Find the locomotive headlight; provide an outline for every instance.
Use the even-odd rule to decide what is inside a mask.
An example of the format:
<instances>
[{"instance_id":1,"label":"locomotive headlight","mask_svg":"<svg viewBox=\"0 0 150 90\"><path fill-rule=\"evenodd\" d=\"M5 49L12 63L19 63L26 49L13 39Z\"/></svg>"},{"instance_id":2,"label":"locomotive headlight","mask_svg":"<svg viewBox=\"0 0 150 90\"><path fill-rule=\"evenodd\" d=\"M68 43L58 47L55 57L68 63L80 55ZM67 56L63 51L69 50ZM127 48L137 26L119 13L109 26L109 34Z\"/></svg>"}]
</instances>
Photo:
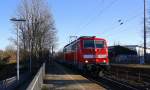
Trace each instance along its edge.
<instances>
[{"instance_id":1,"label":"locomotive headlight","mask_svg":"<svg viewBox=\"0 0 150 90\"><path fill-rule=\"evenodd\" d=\"M106 60L103 60L104 63L106 63Z\"/></svg>"},{"instance_id":2,"label":"locomotive headlight","mask_svg":"<svg viewBox=\"0 0 150 90\"><path fill-rule=\"evenodd\" d=\"M88 63L88 60L85 60L85 63Z\"/></svg>"}]
</instances>

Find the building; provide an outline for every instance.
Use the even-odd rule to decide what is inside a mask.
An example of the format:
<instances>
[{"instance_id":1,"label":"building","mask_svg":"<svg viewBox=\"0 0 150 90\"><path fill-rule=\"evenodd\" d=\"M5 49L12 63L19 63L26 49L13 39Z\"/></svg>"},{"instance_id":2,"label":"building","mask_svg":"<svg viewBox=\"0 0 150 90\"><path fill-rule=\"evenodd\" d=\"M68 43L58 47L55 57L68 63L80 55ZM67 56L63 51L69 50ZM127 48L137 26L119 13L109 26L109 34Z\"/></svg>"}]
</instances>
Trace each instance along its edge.
<instances>
[{"instance_id":1,"label":"building","mask_svg":"<svg viewBox=\"0 0 150 90\"><path fill-rule=\"evenodd\" d=\"M117 45L119 46L110 46L109 48L109 52L111 52L110 57L110 58L114 58L112 59L112 63L128 64L132 64L130 63L135 64L143 64L149 62L148 59L150 58L150 48L148 48L146 49L147 55L147 59L145 62L144 59L144 48L142 46L136 45L127 45L121 46ZM113 52L113 57L112 55Z\"/></svg>"},{"instance_id":2,"label":"building","mask_svg":"<svg viewBox=\"0 0 150 90\"><path fill-rule=\"evenodd\" d=\"M124 47L128 48L128 49L136 51L138 56L144 56L144 47L137 45L125 45ZM147 54L150 54L150 48L147 48L146 51Z\"/></svg>"}]
</instances>

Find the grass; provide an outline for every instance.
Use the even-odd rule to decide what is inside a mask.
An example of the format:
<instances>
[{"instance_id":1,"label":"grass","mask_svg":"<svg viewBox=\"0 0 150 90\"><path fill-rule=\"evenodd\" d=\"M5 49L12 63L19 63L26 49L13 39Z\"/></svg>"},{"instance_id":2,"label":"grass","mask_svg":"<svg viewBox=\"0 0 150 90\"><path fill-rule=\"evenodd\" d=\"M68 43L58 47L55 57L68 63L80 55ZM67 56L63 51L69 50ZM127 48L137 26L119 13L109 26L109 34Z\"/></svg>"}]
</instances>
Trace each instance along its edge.
<instances>
[{"instance_id":1,"label":"grass","mask_svg":"<svg viewBox=\"0 0 150 90\"><path fill-rule=\"evenodd\" d=\"M49 90L48 86L44 85L43 85L41 89L42 90Z\"/></svg>"}]
</instances>

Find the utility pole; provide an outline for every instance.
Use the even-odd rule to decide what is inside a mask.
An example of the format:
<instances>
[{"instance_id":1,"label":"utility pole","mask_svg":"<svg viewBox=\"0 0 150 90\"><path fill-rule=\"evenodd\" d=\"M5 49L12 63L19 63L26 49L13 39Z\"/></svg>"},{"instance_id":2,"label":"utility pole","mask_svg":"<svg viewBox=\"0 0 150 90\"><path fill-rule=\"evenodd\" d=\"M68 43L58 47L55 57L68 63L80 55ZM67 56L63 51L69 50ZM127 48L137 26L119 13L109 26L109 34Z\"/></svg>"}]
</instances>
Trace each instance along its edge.
<instances>
[{"instance_id":1,"label":"utility pole","mask_svg":"<svg viewBox=\"0 0 150 90\"><path fill-rule=\"evenodd\" d=\"M144 0L144 62L145 64L146 56L146 1Z\"/></svg>"},{"instance_id":2,"label":"utility pole","mask_svg":"<svg viewBox=\"0 0 150 90\"><path fill-rule=\"evenodd\" d=\"M52 61L52 65L54 61L53 62L54 57L53 59L54 55L54 46L53 44L51 49L52 49L51 53L52 51L52 59L51 57Z\"/></svg>"},{"instance_id":3,"label":"utility pole","mask_svg":"<svg viewBox=\"0 0 150 90\"><path fill-rule=\"evenodd\" d=\"M29 58L30 57L30 64L29 64L30 66L29 67L30 74L32 72L32 57L31 58L32 50L31 50L31 47L32 47L32 39L30 34L30 41L29 41L29 54L30 54ZM31 34L31 33L30 33Z\"/></svg>"}]
</instances>

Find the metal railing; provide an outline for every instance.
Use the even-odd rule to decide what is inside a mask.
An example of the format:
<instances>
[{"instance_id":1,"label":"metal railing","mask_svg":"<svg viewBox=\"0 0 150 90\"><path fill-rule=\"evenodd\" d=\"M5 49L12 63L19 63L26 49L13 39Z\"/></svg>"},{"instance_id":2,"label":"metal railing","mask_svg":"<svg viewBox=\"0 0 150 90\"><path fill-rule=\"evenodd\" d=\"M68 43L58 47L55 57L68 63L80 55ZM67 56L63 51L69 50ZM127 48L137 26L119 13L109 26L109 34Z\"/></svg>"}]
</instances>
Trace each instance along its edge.
<instances>
[{"instance_id":1,"label":"metal railing","mask_svg":"<svg viewBox=\"0 0 150 90\"><path fill-rule=\"evenodd\" d=\"M26 90L41 90L43 82L43 78L45 75L45 63L44 63L39 70L29 85Z\"/></svg>"},{"instance_id":2,"label":"metal railing","mask_svg":"<svg viewBox=\"0 0 150 90\"><path fill-rule=\"evenodd\" d=\"M8 78L4 80L0 81L0 90L8 90L13 89L17 86L17 82L16 84L17 80L15 75L14 77Z\"/></svg>"},{"instance_id":3,"label":"metal railing","mask_svg":"<svg viewBox=\"0 0 150 90\"><path fill-rule=\"evenodd\" d=\"M17 78L16 76L9 78L8 78L4 80L0 81L0 90L16 90L17 87L19 87L19 85L26 81L27 81L28 78L32 76L31 75L29 72L25 72L25 73L20 74L20 79L18 83Z\"/></svg>"}]
</instances>

